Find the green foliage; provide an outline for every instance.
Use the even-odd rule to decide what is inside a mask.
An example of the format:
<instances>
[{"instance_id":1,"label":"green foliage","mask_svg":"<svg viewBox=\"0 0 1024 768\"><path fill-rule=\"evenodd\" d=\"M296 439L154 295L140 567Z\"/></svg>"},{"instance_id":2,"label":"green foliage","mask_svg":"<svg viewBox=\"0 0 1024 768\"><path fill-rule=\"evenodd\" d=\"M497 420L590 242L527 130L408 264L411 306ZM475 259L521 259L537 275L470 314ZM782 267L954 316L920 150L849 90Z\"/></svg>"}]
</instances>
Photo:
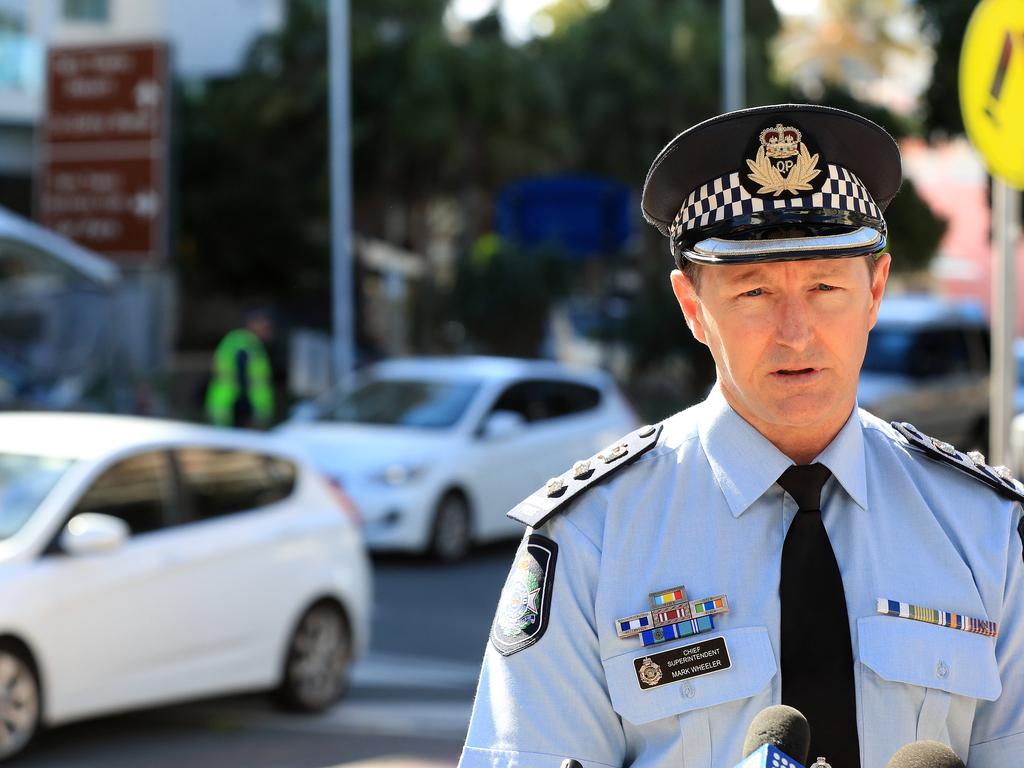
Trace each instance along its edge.
<instances>
[{"instance_id":1,"label":"green foliage","mask_svg":"<svg viewBox=\"0 0 1024 768\"><path fill-rule=\"evenodd\" d=\"M639 192L651 160L674 134L720 111L720 4L701 0L611 0L603 10L589 12L580 0L562 0L552 11L554 33L517 47L504 41L497 16L488 16L454 34L443 23L448 0L351 0L352 148L356 231L421 251L427 243L427 207L440 199L457 205L462 229L454 234L463 250L491 226L491 201L502 184L530 174L581 171L624 180ZM304 309L317 306L326 318L329 296L327 25L325 0L288 0L285 28L256 43L240 75L196 90L184 89L179 98L180 224L178 256L186 314L211 295L268 296ZM458 318L480 350L533 353L542 337L550 301L561 290L550 254L520 253L503 244L486 258L467 252L460 261L454 299L448 303L435 286L421 290L433 328L415 328L421 338L440 338L445 319ZM706 361L681 322L666 280L671 264L665 243L640 224L646 242L645 287L624 329L641 365L653 364L675 351ZM746 0L747 102L753 105L791 100L796 96L771 79L768 48L781 23L771 1ZM926 263L942 228L908 185L889 211L896 268ZM821 101L869 115L900 137L914 126L866 107L842 91L828 90ZM931 19L950 25L958 0L920 0Z\"/></svg>"},{"instance_id":2,"label":"green foliage","mask_svg":"<svg viewBox=\"0 0 1024 768\"><path fill-rule=\"evenodd\" d=\"M945 219L937 217L919 195L911 182L905 179L903 186L887 210L885 215L889 230L889 252L893 255L892 268L894 272L911 272L925 269L936 252L947 226Z\"/></svg>"},{"instance_id":3,"label":"green foliage","mask_svg":"<svg viewBox=\"0 0 1024 768\"><path fill-rule=\"evenodd\" d=\"M552 302L566 290L565 266L557 253L542 249L526 251L511 246L493 234L481 237L467 255L463 256L458 262L450 315L463 325L472 350L479 353L532 357L538 354L547 329L548 317Z\"/></svg>"},{"instance_id":4,"label":"green foliage","mask_svg":"<svg viewBox=\"0 0 1024 768\"><path fill-rule=\"evenodd\" d=\"M672 290L669 278L671 259L661 238L650 237L652 256L639 265L642 277L639 299L633 303L623 328L623 337L632 352L635 366L640 370L648 369L675 355L689 359L695 371L696 384L690 384L695 390L705 389L714 379L714 365L707 348L695 339L686 325L679 305Z\"/></svg>"},{"instance_id":5,"label":"green foliage","mask_svg":"<svg viewBox=\"0 0 1024 768\"><path fill-rule=\"evenodd\" d=\"M939 131L954 135L964 133L959 100L959 64L962 45L968 21L977 3L972 0L917 0L926 16L935 50L935 61L930 85L924 96L925 106L925 125L931 131Z\"/></svg>"},{"instance_id":6,"label":"green foliage","mask_svg":"<svg viewBox=\"0 0 1024 768\"><path fill-rule=\"evenodd\" d=\"M324 19L321 4L304 0L291 3L287 26L281 35L258 42L251 51L243 75L193 92L186 90L179 95L181 220L178 256L186 299L206 293L298 295L323 294L327 259L325 216L327 212L327 134Z\"/></svg>"},{"instance_id":7,"label":"green foliage","mask_svg":"<svg viewBox=\"0 0 1024 768\"><path fill-rule=\"evenodd\" d=\"M567 19L550 37L533 42L530 46L558 72L563 96L558 117L566 123L574 142L565 167L599 173L642 186L647 168L660 149L682 129L720 112L721 27L719 4L696 0L612 0L604 10L582 15L573 7L561 16L555 7L554 17ZM780 24L772 3L749 0L746 4L746 67L748 100L752 104L776 102L779 90L769 79L766 44ZM562 0L575 5L577 0Z\"/></svg>"}]
</instances>

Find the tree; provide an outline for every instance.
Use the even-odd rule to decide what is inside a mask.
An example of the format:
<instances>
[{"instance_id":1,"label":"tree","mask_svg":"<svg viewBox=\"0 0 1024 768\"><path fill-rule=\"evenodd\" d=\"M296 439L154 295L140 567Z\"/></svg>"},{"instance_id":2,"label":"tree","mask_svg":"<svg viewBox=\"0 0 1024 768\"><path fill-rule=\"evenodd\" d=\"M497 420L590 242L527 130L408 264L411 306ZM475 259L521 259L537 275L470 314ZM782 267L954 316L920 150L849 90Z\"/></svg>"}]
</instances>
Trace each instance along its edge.
<instances>
[{"instance_id":1,"label":"tree","mask_svg":"<svg viewBox=\"0 0 1024 768\"><path fill-rule=\"evenodd\" d=\"M820 13L789 16L773 46L776 67L784 79L792 82L809 95L819 98L827 87L847 89L866 100L871 100L871 90L878 82L901 74L909 67L925 65L932 53L923 30L924 20L919 6L910 0L823 0Z\"/></svg>"},{"instance_id":2,"label":"tree","mask_svg":"<svg viewBox=\"0 0 1024 768\"><path fill-rule=\"evenodd\" d=\"M565 291L564 265L557 254L542 249L528 251L512 246L491 233L480 238L458 264L456 284L451 297L450 316L461 322L473 350L480 353L533 357L538 354L547 330L549 313L553 300Z\"/></svg>"},{"instance_id":3,"label":"tree","mask_svg":"<svg viewBox=\"0 0 1024 768\"><path fill-rule=\"evenodd\" d=\"M927 130L956 135L964 132L959 99L959 63L964 36L969 19L977 3L970 0L918 0L925 16L927 28L935 53L931 81L924 97L924 120Z\"/></svg>"}]
</instances>

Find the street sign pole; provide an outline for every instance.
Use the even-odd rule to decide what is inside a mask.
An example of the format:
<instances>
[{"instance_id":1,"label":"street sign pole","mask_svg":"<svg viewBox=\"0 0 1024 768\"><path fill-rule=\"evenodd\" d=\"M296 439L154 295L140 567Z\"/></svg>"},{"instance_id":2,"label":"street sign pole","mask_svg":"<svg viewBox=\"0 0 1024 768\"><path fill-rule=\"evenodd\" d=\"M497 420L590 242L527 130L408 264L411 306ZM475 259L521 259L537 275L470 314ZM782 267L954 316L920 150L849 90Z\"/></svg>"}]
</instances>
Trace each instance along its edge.
<instances>
[{"instance_id":1,"label":"street sign pole","mask_svg":"<svg viewBox=\"0 0 1024 768\"><path fill-rule=\"evenodd\" d=\"M1019 195L1015 190L1024 189L1024 154L1019 151L1021 135L1024 131L1024 79L1018 76L1024 51L1020 0L981 0L973 10L964 37L959 68L959 90L961 110L968 137L984 159L992 178L992 224L991 315L992 333L989 426L989 464L1008 464L1010 428L1014 413L1014 395L1017 379L1013 346L1016 329L1015 287L1015 262L1021 216Z\"/></svg>"},{"instance_id":2,"label":"street sign pole","mask_svg":"<svg viewBox=\"0 0 1024 768\"><path fill-rule=\"evenodd\" d=\"M330 0L328 5L329 21L329 94L330 168L331 172L330 201L332 272L333 369L335 384L340 384L354 368L354 314L352 236L352 191L351 168L349 0Z\"/></svg>"},{"instance_id":3,"label":"street sign pole","mask_svg":"<svg viewBox=\"0 0 1024 768\"><path fill-rule=\"evenodd\" d=\"M995 465L1006 465L1009 459L1010 423L1014 415L1016 376L1014 351L1015 307L1015 264L1016 246L1019 238L1021 211L1019 194L1000 178L992 177L992 244L993 260L992 283L992 356L990 386L990 410L989 463Z\"/></svg>"},{"instance_id":4,"label":"street sign pole","mask_svg":"<svg viewBox=\"0 0 1024 768\"><path fill-rule=\"evenodd\" d=\"M727 112L742 108L745 104L745 56L744 33L744 15L743 0L724 0L722 7L722 111Z\"/></svg>"}]
</instances>

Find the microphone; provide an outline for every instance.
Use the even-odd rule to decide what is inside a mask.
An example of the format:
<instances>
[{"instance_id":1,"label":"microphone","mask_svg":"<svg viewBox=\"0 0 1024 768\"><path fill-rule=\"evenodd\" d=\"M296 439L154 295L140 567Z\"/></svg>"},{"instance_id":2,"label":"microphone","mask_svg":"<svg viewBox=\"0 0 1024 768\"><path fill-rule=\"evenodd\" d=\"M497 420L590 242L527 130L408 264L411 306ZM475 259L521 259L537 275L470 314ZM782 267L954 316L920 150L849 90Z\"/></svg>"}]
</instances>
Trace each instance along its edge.
<instances>
[{"instance_id":1,"label":"microphone","mask_svg":"<svg viewBox=\"0 0 1024 768\"><path fill-rule=\"evenodd\" d=\"M936 741L915 741L898 750L886 764L886 768L965 768L963 761L946 745Z\"/></svg>"},{"instance_id":2,"label":"microphone","mask_svg":"<svg viewBox=\"0 0 1024 768\"><path fill-rule=\"evenodd\" d=\"M583 768L582 764L578 761L573 759L565 759L561 764L560 768Z\"/></svg>"},{"instance_id":3,"label":"microphone","mask_svg":"<svg viewBox=\"0 0 1024 768\"><path fill-rule=\"evenodd\" d=\"M785 705L774 705L764 709L756 715L749 726L743 748L743 756L747 757L764 745L772 746L798 762L805 764L810 745L810 727L805 717L798 709Z\"/></svg>"}]
</instances>

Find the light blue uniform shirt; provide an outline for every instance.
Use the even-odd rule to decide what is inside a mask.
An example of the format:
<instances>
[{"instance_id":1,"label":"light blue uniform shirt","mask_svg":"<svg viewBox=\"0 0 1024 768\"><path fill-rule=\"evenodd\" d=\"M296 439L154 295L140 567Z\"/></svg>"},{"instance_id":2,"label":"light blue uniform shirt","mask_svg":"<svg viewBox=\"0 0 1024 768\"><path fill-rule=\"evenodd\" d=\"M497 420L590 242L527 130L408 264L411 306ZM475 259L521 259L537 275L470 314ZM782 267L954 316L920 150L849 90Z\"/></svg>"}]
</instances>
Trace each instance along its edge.
<instances>
[{"instance_id":1,"label":"light blue uniform shirt","mask_svg":"<svg viewBox=\"0 0 1024 768\"><path fill-rule=\"evenodd\" d=\"M781 702L779 581L781 548L798 506L775 482L792 462L730 408L716 388L706 401L667 420L657 445L628 468L591 489L536 531L558 542L549 624L537 643L506 658L488 644L461 767L556 768L569 756L591 766L650 768L727 768L739 762L748 724L761 709ZM823 490L823 519L843 577L853 651L860 747L863 768L882 768L897 749L914 740L933 739L948 743L973 768L1021 768L1024 764L1024 564L1018 531L1022 508L964 473L917 453L887 424L858 409L818 459L834 474ZM691 600L726 593L732 611L717 617L714 631L645 648L638 637L619 639L614 620L649 610L648 593L684 585ZM725 637L731 668L641 691L633 660L714 637ZM875 612L878 597L999 622L997 639Z\"/></svg>"}]
</instances>

